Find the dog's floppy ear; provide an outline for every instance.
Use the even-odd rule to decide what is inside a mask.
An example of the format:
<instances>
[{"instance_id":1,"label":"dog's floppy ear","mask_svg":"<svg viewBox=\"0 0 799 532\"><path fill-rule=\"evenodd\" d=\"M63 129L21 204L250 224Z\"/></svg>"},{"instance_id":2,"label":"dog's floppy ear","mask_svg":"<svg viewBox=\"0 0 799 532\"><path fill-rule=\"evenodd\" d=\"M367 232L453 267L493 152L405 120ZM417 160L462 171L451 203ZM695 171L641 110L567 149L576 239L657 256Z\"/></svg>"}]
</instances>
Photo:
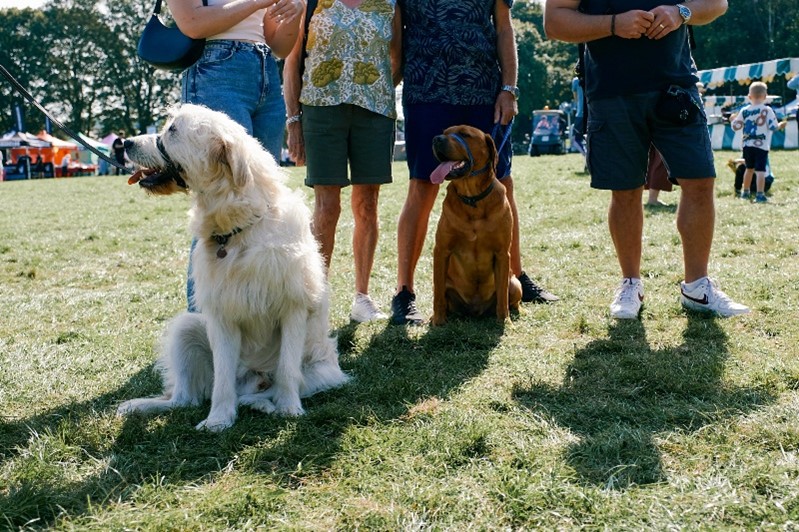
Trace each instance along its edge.
<instances>
[{"instance_id":1,"label":"dog's floppy ear","mask_svg":"<svg viewBox=\"0 0 799 532\"><path fill-rule=\"evenodd\" d=\"M237 142L230 135L221 135L217 140L218 144L214 147L215 151L214 155L219 162L221 168L235 188L243 188L252 178L249 162L243 147L243 143Z\"/></svg>"},{"instance_id":2,"label":"dog's floppy ear","mask_svg":"<svg viewBox=\"0 0 799 532\"><path fill-rule=\"evenodd\" d=\"M498 156L497 150L493 138L490 134L485 134L485 140L488 153L489 162L492 168L496 171Z\"/></svg>"}]
</instances>

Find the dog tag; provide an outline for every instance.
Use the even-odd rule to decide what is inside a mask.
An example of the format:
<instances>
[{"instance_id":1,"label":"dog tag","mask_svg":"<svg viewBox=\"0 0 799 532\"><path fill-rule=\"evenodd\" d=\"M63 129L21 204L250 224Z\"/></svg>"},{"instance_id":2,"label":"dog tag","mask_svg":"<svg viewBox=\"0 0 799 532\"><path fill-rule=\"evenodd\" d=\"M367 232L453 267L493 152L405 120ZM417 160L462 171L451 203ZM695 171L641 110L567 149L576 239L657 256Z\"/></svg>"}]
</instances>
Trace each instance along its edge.
<instances>
[{"instance_id":1,"label":"dog tag","mask_svg":"<svg viewBox=\"0 0 799 532\"><path fill-rule=\"evenodd\" d=\"M224 246L220 246L216 253L217 257L221 259L226 257L227 256L227 252Z\"/></svg>"}]
</instances>

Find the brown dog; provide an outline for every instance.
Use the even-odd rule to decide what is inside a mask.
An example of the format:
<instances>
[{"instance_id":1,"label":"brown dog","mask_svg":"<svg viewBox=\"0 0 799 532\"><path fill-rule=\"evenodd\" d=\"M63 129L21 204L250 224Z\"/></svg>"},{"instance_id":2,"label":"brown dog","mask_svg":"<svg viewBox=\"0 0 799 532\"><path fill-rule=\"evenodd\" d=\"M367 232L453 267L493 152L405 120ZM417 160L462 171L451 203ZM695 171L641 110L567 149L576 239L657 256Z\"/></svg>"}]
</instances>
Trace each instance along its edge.
<instances>
[{"instance_id":1,"label":"brown dog","mask_svg":"<svg viewBox=\"0 0 799 532\"><path fill-rule=\"evenodd\" d=\"M480 317L495 310L496 317L502 321L508 318L510 309L518 310L522 295L521 284L510 272L510 249L512 234L513 218L505 187L495 176L497 151L491 136L471 126L453 126L433 139L433 152L441 163L431 176L431 183L438 184L450 180L437 229L434 252L434 309L432 325L446 324L448 312Z\"/></svg>"}]
</instances>

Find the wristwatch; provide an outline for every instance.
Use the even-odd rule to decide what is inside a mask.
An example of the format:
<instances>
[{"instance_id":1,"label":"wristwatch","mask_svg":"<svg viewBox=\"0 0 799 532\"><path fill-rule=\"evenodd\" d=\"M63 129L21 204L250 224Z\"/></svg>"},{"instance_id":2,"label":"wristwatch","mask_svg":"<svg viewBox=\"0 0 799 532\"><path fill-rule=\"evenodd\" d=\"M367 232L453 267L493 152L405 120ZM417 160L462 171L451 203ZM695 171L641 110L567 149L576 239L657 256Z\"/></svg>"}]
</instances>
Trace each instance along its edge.
<instances>
[{"instance_id":1,"label":"wristwatch","mask_svg":"<svg viewBox=\"0 0 799 532\"><path fill-rule=\"evenodd\" d=\"M501 91L506 91L511 93L514 97L514 99L518 100L519 96L519 90L517 86L511 85L504 85L501 87Z\"/></svg>"},{"instance_id":2,"label":"wristwatch","mask_svg":"<svg viewBox=\"0 0 799 532\"><path fill-rule=\"evenodd\" d=\"M677 4L676 6L682 19L684 24L688 23L692 15L691 10L686 6L682 4Z\"/></svg>"}]
</instances>

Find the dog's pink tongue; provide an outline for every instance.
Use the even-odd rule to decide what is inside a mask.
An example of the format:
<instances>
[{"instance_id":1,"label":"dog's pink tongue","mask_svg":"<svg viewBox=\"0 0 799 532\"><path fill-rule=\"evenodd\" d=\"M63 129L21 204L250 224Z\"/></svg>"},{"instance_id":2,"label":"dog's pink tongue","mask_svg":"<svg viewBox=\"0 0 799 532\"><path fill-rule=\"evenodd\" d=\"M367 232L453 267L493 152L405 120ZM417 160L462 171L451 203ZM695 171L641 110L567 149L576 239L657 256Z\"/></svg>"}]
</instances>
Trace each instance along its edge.
<instances>
[{"instance_id":1,"label":"dog's pink tongue","mask_svg":"<svg viewBox=\"0 0 799 532\"><path fill-rule=\"evenodd\" d=\"M443 162L431 173L430 178L431 183L436 184L440 184L444 182L446 177L451 171L456 162L452 161Z\"/></svg>"}]
</instances>

